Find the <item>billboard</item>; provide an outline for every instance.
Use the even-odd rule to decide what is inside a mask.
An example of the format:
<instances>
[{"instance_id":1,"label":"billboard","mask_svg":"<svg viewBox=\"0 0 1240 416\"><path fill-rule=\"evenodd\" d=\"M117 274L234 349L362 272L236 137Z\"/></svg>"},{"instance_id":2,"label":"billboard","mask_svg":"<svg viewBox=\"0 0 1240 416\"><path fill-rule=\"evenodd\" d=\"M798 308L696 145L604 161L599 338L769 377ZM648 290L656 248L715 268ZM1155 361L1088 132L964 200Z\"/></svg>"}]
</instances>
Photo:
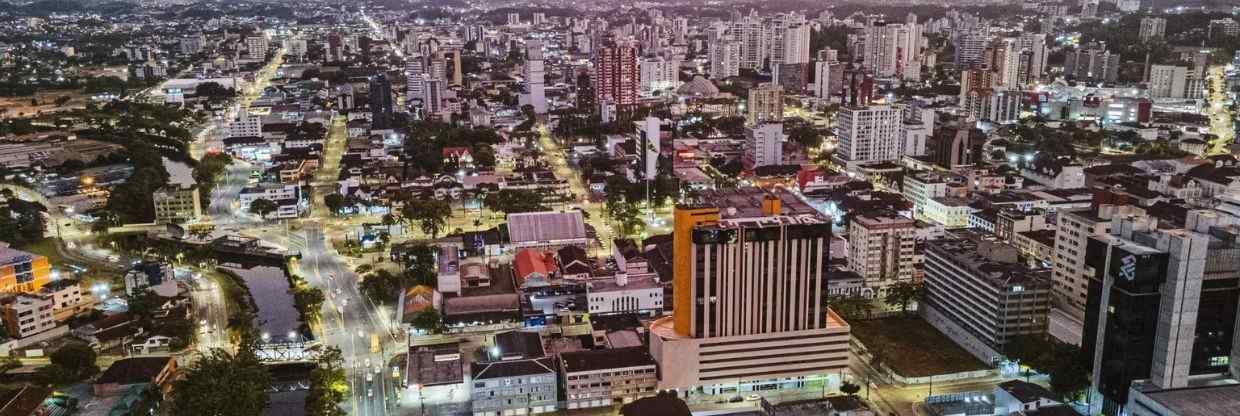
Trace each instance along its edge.
<instances>
[{"instance_id":1,"label":"billboard","mask_svg":"<svg viewBox=\"0 0 1240 416\"><path fill-rule=\"evenodd\" d=\"M1164 283L1169 254L1152 250L1146 247L1140 246L1117 245L1112 247L1109 271L1116 285L1131 288L1150 285L1159 285Z\"/></svg>"}]
</instances>

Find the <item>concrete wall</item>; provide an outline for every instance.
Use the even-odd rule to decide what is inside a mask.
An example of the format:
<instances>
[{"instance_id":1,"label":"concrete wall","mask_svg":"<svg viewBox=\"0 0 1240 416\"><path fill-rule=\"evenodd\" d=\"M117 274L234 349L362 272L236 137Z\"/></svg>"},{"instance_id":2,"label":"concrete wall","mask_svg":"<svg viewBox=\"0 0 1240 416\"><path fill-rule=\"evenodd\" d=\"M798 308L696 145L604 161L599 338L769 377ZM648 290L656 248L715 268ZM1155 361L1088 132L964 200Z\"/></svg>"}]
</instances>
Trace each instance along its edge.
<instances>
[{"instance_id":1,"label":"concrete wall","mask_svg":"<svg viewBox=\"0 0 1240 416\"><path fill-rule=\"evenodd\" d=\"M957 324L928 304L923 304L920 308L921 315L926 321L984 363L991 363L1002 355L991 347Z\"/></svg>"}]
</instances>

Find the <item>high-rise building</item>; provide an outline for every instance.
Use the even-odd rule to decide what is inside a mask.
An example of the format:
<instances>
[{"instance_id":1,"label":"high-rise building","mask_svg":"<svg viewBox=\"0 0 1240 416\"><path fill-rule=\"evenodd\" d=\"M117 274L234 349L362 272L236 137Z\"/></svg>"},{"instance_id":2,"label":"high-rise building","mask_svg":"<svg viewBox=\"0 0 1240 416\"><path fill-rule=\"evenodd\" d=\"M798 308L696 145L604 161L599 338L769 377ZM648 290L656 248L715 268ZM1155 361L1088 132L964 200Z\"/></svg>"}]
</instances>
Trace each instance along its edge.
<instances>
[{"instance_id":1,"label":"high-rise building","mask_svg":"<svg viewBox=\"0 0 1240 416\"><path fill-rule=\"evenodd\" d=\"M902 154L908 156L922 156L926 155L928 142L934 131L937 117L934 109L921 107L913 105L906 105L903 110L903 119L900 129L900 141L903 145Z\"/></svg>"},{"instance_id":2,"label":"high-rise building","mask_svg":"<svg viewBox=\"0 0 1240 416\"><path fill-rule=\"evenodd\" d=\"M783 119L783 87L773 83L761 83L755 88L750 89L748 95L748 99L746 103L747 113L747 120L749 124L754 124L764 122L781 122Z\"/></svg>"},{"instance_id":3,"label":"high-rise building","mask_svg":"<svg viewBox=\"0 0 1240 416\"><path fill-rule=\"evenodd\" d=\"M546 114L548 110L544 82L544 67L542 45L541 41L535 40L526 41L526 49L527 55L525 63L526 89L529 95L528 100L530 105L534 107L535 114Z\"/></svg>"},{"instance_id":4,"label":"high-rise building","mask_svg":"<svg viewBox=\"0 0 1240 416\"><path fill-rule=\"evenodd\" d=\"M673 264L674 307L672 316L658 319L651 326L651 351L661 370L660 388L686 390L700 388L708 394L749 394L799 387L810 381L834 391L848 370L849 327L826 306L826 276L832 224L807 203L781 188L768 192L752 188L707 192L694 201L679 205L674 209Z\"/></svg>"},{"instance_id":5,"label":"high-rise building","mask_svg":"<svg viewBox=\"0 0 1240 416\"><path fill-rule=\"evenodd\" d=\"M1094 357L1092 385L1102 397L1102 413L1109 415L1128 414L1126 407L1134 381L1143 380L1145 384L1161 389L1179 389L1187 387L1196 379L1229 374L1237 357L1235 342L1237 310L1240 293L1240 226L1228 223L1235 219L1207 210L1188 210L1183 227L1161 225L1156 217L1134 217L1113 219L1110 233L1091 237L1086 247L1086 263L1093 272L1089 279L1082 348Z\"/></svg>"},{"instance_id":6,"label":"high-rise building","mask_svg":"<svg viewBox=\"0 0 1240 416\"><path fill-rule=\"evenodd\" d=\"M1099 5L1099 0L1086 0L1082 2L1081 17L1086 18L1093 18L1097 16Z\"/></svg>"},{"instance_id":7,"label":"high-rise building","mask_svg":"<svg viewBox=\"0 0 1240 416\"><path fill-rule=\"evenodd\" d=\"M642 178L648 180L652 180L656 178L657 174L657 164L660 153L662 136L661 127L662 121L657 117L649 116L638 124L639 140L639 144L641 147L640 155L643 163Z\"/></svg>"},{"instance_id":8,"label":"high-rise building","mask_svg":"<svg viewBox=\"0 0 1240 416\"><path fill-rule=\"evenodd\" d=\"M1050 303L1050 278L1048 269L1031 267L1020 256L1020 251L1014 246L996 240L991 236L973 231L952 232L945 238L926 242L924 283L925 289L924 301L920 305L922 315L929 322L983 362L992 362L1003 357L1004 347L1014 336L1045 334Z\"/></svg>"},{"instance_id":9,"label":"high-rise building","mask_svg":"<svg viewBox=\"0 0 1240 416\"><path fill-rule=\"evenodd\" d=\"M253 114L243 110L237 114L235 118L229 122L225 129L225 138L242 137L261 137L263 123L261 114Z\"/></svg>"},{"instance_id":10,"label":"high-rise building","mask_svg":"<svg viewBox=\"0 0 1240 416\"><path fill-rule=\"evenodd\" d=\"M1053 259L1053 289L1054 301L1057 308L1076 320L1083 322L1088 294L1088 283L1090 276L1086 263L1086 247L1090 237L1109 233L1112 219L1127 216L1144 216L1144 210L1132 205L1095 204L1093 207L1068 211L1059 211Z\"/></svg>"},{"instance_id":11,"label":"high-rise building","mask_svg":"<svg viewBox=\"0 0 1240 416\"><path fill-rule=\"evenodd\" d=\"M908 80L920 80L921 59L922 27L915 23L894 23L876 22L866 28L863 59L866 67L879 77L895 77Z\"/></svg>"},{"instance_id":12,"label":"high-rise building","mask_svg":"<svg viewBox=\"0 0 1240 416\"><path fill-rule=\"evenodd\" d=\"M676 88L680 85L679 76L680 61L674 58L654 57L647 57L640 60L639 67L640 88L642 96L652 96L656 91L663 92L667 92Z\"/></svg>"},{"instance_id":13,"label":"high-rise building","mask_svg":"<svg viewBox=\"0 0 1240 416\"><path fill-rule=\"evenodd\" d=\"M447 55L446 59L449 58L452 65L452 71L451 84L458 86L463 84L463 71L461 57L461 50L454 47L441 52L445 55Z\"/></svg>"},{"instance_id":14,"label":"high-rise building","mask_svg":"<svg viewBox=\"0 0 1240 416\"><path fill-rule=\"evenodd\" d=\"M824 62L835 62L839 61L838 52L837 50L830 48L823 48L817 52L816 60Z\"/></svg>"},{"instance_id":15,"label":"high-rise building","mask_svg":"<svg viewBox=\"0 0 1240 416\"><path fill-rule=\"evenodd\" d=\"M520 17L519 13L512 12L507 14L507 26L517 26L521 24Z\"/></svg>"},{"instance_id":16,"label":"high-rise building","mask_svg":"<svg viewBox=\"0 0 1240 416\"><path fill-rule=\"evenodd\" d=\"M708 47L709 63L710 64L709 73L711 78L717 80L721 80L728 77L734 77L739 75L741 60L741 42L732 40L722 39L717 41L710 43Z\"/></svg>"},{"instance_id":17,"label":"high-rise building","mask_svg":"<svg viewBox=\"0 0 1240 416\"><path fill-rule=\"evenodd\" d=\"M1042 33L1027 33L1020 36L1017 41L1017 45L1020 51L1028 53L1028 57L1023 60L1023 68L1022 84L1031 84L1042 78L1046 71L1046 64L1048 55L1045 41L1046 35Z\"/></svg>"},{"instance_id":18,"label":"high-rise building","mask_svg":"<svg viewBox=\"0 0 1240 416\"><path fill-rule=\"evenodd\" d=\"M291 57L295 57L299 59L303 59L307 52L307 43L305 39L297 37L291 37L283 40L282 45L286 50L286 54Z\"/></svg>"},{"instance_id":19,"label":"high-rise building","mask_svg":"<svg viewBox=\"0 0 1240 416\"><path fill-rule=\"evenodd\" d=\"M782 64L808 64L810 61L810 25L802 23L788 27L783 30Z\"/></svg>"},{"instance_id":20,"label":"high-rise building","mask_svg":"<svg viewBox=\"0 0 1240 416\"><path fill-rule=\"evenodd\" d=\"M1083 47L1074 51L1068 52L1065 59L1064 74L1080 81L1112 82L1117 81L1120 56L1107 51L1103 45L1094 44Z\"/></svg>"},{"instance_id":21,"label":"high-rise building","mask_svg":"<svg viewBox=\"0 0 1240 416\"><path fill-rule=\"evenodd\" d=\"M1019 55L1016 40L1009 38L995 39L983 52L983 66L994 73L994 80L997 85L1003 87L1018 87L1019 61Z\"/></svg>"},{"instance_id":22,"label":"high-rise building","mask_svg":"<svg viewBox=\"0 0 1240 416\"><path fill-rule=\"evenodd\" d=\"M965 99L961 104L962 113L970 120L987 120L997 123L1012 123L1019 119L1020 109L1023 96L1019 91L1014 91L990 89L970 89L966 94Z\"/></svg>"},{"instance_id":23,"label":"high-rise building","mask_svg":"<svg viewBox=\"0 0 1240 416\"><path fill-rule=\"evenodd\" d=\"M583 71L577 74L575 78L576 96L576 100L575 107L580 110L595 111L598 104L589 72Z\"/></svg>"},{"instance_id":24,"label":"high-rise building","mask_svg":"<svg viewBox=\"0 0 1240 416\"><path fill-rule=\"evenodd\" d=\"M206 44L205 34L199 33L180 39L180 50L183 55L192 55L201 52Z\"/></svg>"},{"instance_id":25,"label":"high-rise building","mask_svg":"<svg viewBox=\"0 0 1240 416\"><path fill-rule=\"evenodd\" d=\"M444 102L447 86L447 82L442 79L435 79L434 78L424 80L424 87L425 91L423 109L426 114L438 114L444 110Z\"/></svg>"},{"instance_id":26,"label":"high-rise building","mask_svg":"<svg viewBox=\"0 0 1240 416\"><path fill-rule=\"evenodd\" d=\"M954 33L953 42L955 49L954 61L957 66L966 66L981 63L983 52L988 42L988 38L985 34L968 31L961 31Z\"/></svg>"},{"instance_id":27,"label":"high-rise building","mask_svg":"<svg viewBox=\"0 0 1240 416\"><path fill-rule=\"evenodd\" d=\"M1155 17L1143 17L1140 22L1139 37L1144 43L1152 39L1163 38L1165 34L1166 26L1166 19Z\"/></svg>"},{"instance_id":28,"label":"high-rise building","mask_svg":"<svg viewBox=\"0 0 1240 416\"><path fill-rule=\"evenodd\" d=\"M762 67L764 61L768 56L768 48L766 42L768 38L765 34L764 27L760 18L754 14L752 14L733 21L729 29L732 38L740 42L740 50L741 56L740 67L746 69L758 69Z\"/></svg>"},{"instance_id":29,"label":"high-rise building","mask_svg":"<svg viewBox=\"0 0 1240 416\"><path fill-rule=\"evenodd\" d=\"M910 283L914 276L914 265L916 241L916 229L914 220L889 213L857 213L850 221L848 226L849 242L848 264L849 269L864 279L865 287L874 290L876 296L884 296L886 288L897 283Z\"/></svg>"},{"instance_id":30,"label":"high-rise building","mask_svg":"<svg viewBox=\"0 0 1240 416\"><path fill-rule=\"evenodd\" d=\"M836 149L836 157L849 162L864 162L898 160L902 154L903 144L900 140L899 132L903 114L899 108L887 105L859 107L849 106L840 108L837 117L839 144Z\"/></svg>"},{"instance_id":31,"label":"high-rise building","mask_svg":"<svg viewBox=\"0 0 1240 416\"><path fill-rule=\"evenodd\" d=\"M1183 66L1163 65L1151 65L1149 69L1149 94L1151 98L1186 98L1188 79L1188 68Z\"/></svg>"},{"instance_id":32,"label":"high-rise building","mask_svg":"<svg viewBox=\"0 0 1240 416\"><path fill-rule=\"evenodd\" d=\"M261 34L257 34L259 35L247 37L245 40L247 51L247 56L252 59L265 59L269 47L269 43L267 38Z\"/></svg>"},{"instance_id":33,"label":"high-rise building","mask_svg":"<svg viewBox=\"0 0 1240 416\"><path fill-rule=\"evenodd\" d=\"M746 129L745 166L751 169L757 167L782 164L782 150L784 138L782 123L767 123L763 122Z\"/></svg>"},{"instance_id":34,"label":"high-rise building","mask_svg":"<svg viewBox=\"0 0 1240 416\"><path fill-rule=\"evenodd\" d=\"M842 85L843 71L845 64L839 62L829 61L820 61L815 63L814 89L813 90L816 97L827 99L833 96L839 95L842 91Z\"/></svg>"},{"instance_id":35,"label":"high-rise building","mask_svg":"<svg viewBox=\"0 0 1240 416\"><path fill-rule=\"evenodd\" d=\"M393 98L391 88L391 84L383 72L371 77L369 81L369 109L372 115L372 129L386 129L391 127L393 112Z\"/></svg>"},{"instance_id":36,"label":"high-rise building","mask_svg":"<svg viewBox=\"0 0 1240 416\"><path fill-rule=\"evenodd\" d=\"M608 101L622 107L636 104L638 99L639 83L640 79L636 47L627 42L614 42L596 50L592 63L593 71L591 77L597 102Z\"/></svg>"},{"instance_id":37,"label":"high-rise building","mask_svg":"<svg viewBox=\"0 0 1240 416\"><path fill-rule=\"evenodd\" d=\"M997 86L994 73L985 68L975 66L962 70L960 77L961 89L959 102L964 103L967 99L970 92L977 90L990 90Z\"/></svg>"},{"instance_id":38,"label":"high-rise building","mask_svg":"<svg viewBox=\"0 0 1240 416\"><path fill-rule=\"evenodd\" d=\"M330 32L327 38L327 49L325 59L329 62L342 62L345 60L343 38L341 34L337 32Z\"/></svg>"},{"instance_id":39,"label":"high-rise building","mask_svg":"<svg viewBox=\"0 0 1240 416\"><path fill-rule=\"evenodd\" d=\"M954 170L960 167L973 165L981 161L982 146L986 140L986 135L979 129L974 128L969 126L949 125L938 130L933 137L934 158L935 164L947 170Z\"/></svg>"},{"instance_id":40,"label":"high-rise building","mask_svg":"<svg viewBox=\"0 0 1240 416\"><path fill-rule=\"evenodd\" d=\"M794 12L777 14L763 26L764 43L769 50L765 52L770 65L793 63L804 63L808 61L808 42L809 28L803 15Z\"/></svg>"},{"instance_id":41,"label":"high-rise building","mask_svg":"<svg viewBox=\"0 0 1240 416\"><path fill-rule=\"evenodd\" d=\"M417 54L409 57L406 63L405 73L406 77L406 104L412 106L414 101L423 102L425 99L425 82L427 78L425 59Z\"/></svg>"},{"instance_id":42,"label":"high-rise building","mask_svg":"<svg viewBox=\"0 0 1240 416\"><path fill-rule=\"evenodd\" d=\"M199 192L199 188L192 183L186 184L175 184L171 183L157 190L152 195L156 223L183 223L199 219L202 214Z\"/></svg>"},{"instance_id":43,"label":"high-rise building","mask_svg":"<svg viewBox=\"0 0 1240 416\"><path fill-rule=\"evenodd\" d=\"M672 43L675 45L682 45L686 44L686 39L689 29L688 19L684 17L677 17L672 20Z\"/></svg>"}]
</instances>

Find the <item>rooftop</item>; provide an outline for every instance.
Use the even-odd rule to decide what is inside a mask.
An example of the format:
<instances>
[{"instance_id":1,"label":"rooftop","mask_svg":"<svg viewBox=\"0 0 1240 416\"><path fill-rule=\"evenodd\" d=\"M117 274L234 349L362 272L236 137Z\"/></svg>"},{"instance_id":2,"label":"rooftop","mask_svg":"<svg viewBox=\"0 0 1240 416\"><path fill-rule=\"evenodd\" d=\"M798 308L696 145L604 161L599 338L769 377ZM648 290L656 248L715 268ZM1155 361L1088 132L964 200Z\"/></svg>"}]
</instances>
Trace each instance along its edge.
<instances>
[{"instance_id":1,"label":"rooftop","mask_svg":"<svg viewBox=\"0 0 1240 416\"><path fill-rule=\"evenodd\" d=\"M140 357L123 359L115 362L97 379L96 384L128 384L149 383L158 376L173 358L169 356L160 356L158 357Z\"/></svg>"},{"instance_id":2,"label":"rooftop","mask_svg":"<svg viewBox=\"0 0 1240 416\"><path fill-rule=\"evenodd\" d=\"M1031 268L1019 259L1020 251L1013 246L1003 242L992 236L966 230L949 233L943 239L927 242L927 252L936 253L951 260L957 266L979 275L984 275L997 282L1003 282L1007 284L1034 281L1034 279L1048 279L1049 270L1042 268Z\"/></svg>"},{"instance_id":3,"label":"rooftop","mask_svg":"<svg viewBox=\"0 0 1240 416\"><path fill-rule=\"evenodd\" d=\"M765 217L762 209L763 199L768 195L773 196L780 201L780 216L795 216L808 215L818 217L823 217L820 213L801 198L786 189L780 188L767 189L752 187L727 190L709 190L701 192L696 200L688 204L686 208L720 208L720 215L722 220L745 218Z\"/></svg>"},{"instance_id":4,"label":"rooftop","mask_svg":"<svg viewBox=\"0 0 1240 416\"><path fill-rule=\"evenodd\" d=\"M573 210L564 212L549 211L543 212L516 213L508 215L507 222L510 239L513 243L570 240L586 238L585 223L581 212Z\"/></svg>"},{"instance_id":5,"label":"rooftop","mask_svg":"<svg viewBox=\"0 0 1240 416\"><path fill-rule=\"evenodd\" d=\"M556 374L553 358L544 358L525 360L497 361L486 363L473 363L471 366L472 379L477 380L514 377L544 374Z\"/></svg>"},{"instance_id":6,"label":"rooftop","mask_svg":"<svg viewBox=\"0 0 1240 416\"><path fill-rule=\"evenodd\" d=\"M31 261L41 256L31 253L7 247L0 247L0 265L9 265Z\"/></svg>"},{"instance_id":7,"label":"rooftop","mask_svg":"<svg viewBox=\"0 0 1240 416\"><path fill-rule=\"evenodd\" d=\"M566 373L582 372L648 366L656 366L655 362L644 346L621 348L588 350L562 353L560 356Z\"/></svg>"},{"instance_id":8,"label":"rooftop","mask_svg":"<svg viewBox=\"0 0 1240 416\"><path fill-rule=\"evenodd\" d=\"M1143 394L1151 400L1165 407L1173 414L1181 416L1209 416L1234 414L1236 409L1240 409L1240 384L1223 384L1175 389L1143 391ZM1138 384L1133 386L1134 390L1140 391L1142 386Z\"/></svg>"}]
</instances>

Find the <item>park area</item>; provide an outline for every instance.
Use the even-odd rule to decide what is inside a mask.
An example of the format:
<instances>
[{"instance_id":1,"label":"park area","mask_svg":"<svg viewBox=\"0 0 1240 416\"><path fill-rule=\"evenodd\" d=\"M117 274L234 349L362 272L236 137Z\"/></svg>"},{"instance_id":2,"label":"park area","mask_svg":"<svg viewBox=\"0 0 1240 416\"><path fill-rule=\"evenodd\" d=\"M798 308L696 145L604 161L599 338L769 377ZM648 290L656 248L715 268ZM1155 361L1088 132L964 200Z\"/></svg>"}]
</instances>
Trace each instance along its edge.
<instances>
[{"instance_id":1,"label":"park area","mask_svg":"<svg viewBox=\"0 0 1240 416\"><path fill-rule=\"evenodd\" d=\"M921 377L987 369L988 367L924 320L919 317L904 318L900 317L869 320L857 320L849 322L852 334L872 353L881 356L881 361L893 371L904 377Z\"/></svg>"}]
</instances>

